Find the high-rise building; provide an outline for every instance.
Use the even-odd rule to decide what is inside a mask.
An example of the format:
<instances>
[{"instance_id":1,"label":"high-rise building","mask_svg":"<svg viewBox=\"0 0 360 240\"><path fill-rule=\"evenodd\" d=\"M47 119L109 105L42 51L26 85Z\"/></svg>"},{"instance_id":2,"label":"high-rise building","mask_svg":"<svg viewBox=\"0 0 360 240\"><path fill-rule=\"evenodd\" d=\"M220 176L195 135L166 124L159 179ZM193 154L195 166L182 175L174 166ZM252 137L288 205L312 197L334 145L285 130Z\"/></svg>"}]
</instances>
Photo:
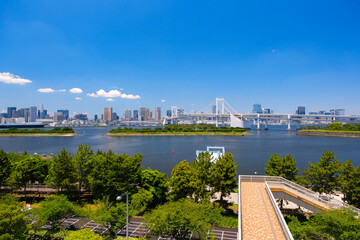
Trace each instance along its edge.
<instances>
[{"instance_id":1,"label":"high-rise building","mask_svg":"<svg viewBox=\"0 0 360 240\"><path fill-rule=\"evenodd\" d=\"M62 121L66 120L66 116L61 112L54 112L54 122L59 123L64 122Z\"/></svg>"},{"instance_id":2,"label":"high-rise building","mask_svg":"<svg viewBox=\"0 0 360 240\"><path fill-rule=\"evenodd\" d=\"M262 111L263 114L270 114L271 112L271 110L267 108L263 108Z\"/></svg>"},{"instance_id":3,"label":"high-rise building","mask_svg":"<svg viewBox=\"0 0 360 240\"><path fill-rule=\"evenodd\" d=\"M57 110L58 113L62 113L65 117L66 120L70 119L69 118L69 110L65 109L66 110Z\"/></svg>"},{"instance_id":4,"label":"high-rise building","mask_svg":"<svg viewBox=\"0 0 360 240\"><path fill-rule=\"evenodd\" d=\"M139 120L139 115L138 112L139 114L138 110L133 110L133 118L135 121Z\"/></svg>"},{"instance_id":5,"label":"high-rise building","mask_svg":"<svg viewBox=\"0 0 360 240\"><path fill-rule=\"evenodd\" d=\"M30 108L24 108L24 114L25 122L29 122L30 118Z\"/></svg>"},{"instance_id":6,"label":"high-rise building","mask_svg":"<svg viewBox=\"0 0 360 240\"><path fill-rule=\"evenodd\" d=\"M131 118L131 110L127 109L125 109L124 112L124 119L126 120L130 120Z\"/></svg>"},{"instance_id":7,"label":"high-rise building","mask_svg":"<svg viewBox=\"0 0 360 240\"><path fill-rule=\"evenodd\" d=\"M172 111L171 110L167 110L166 112L166 116L169 117L173 116L172 115Z\"/></svg>"},{"instance_id":8,"label":"high-rise building","mask_svg":"<svg viewBox=\"0 0 360 240\"><path fill-rule=\"evenodd\" d=\"M156 121L160 121L161 119L161 107L155 107L154 110L154 120Z\"/></svg>"},{"instance_id":9,"label":"high-rise building","mask_svg":"<svg viewBox=\"0 0 360 240\"><path fill-rule=\"evenodd\" d=\"M16 107L8 107L7 110L7 118L12 118L12 111L14 111L15 110L16 112Z\"/></svg>"},{"instance_id":10,"label":"high-rise building","mask_svg":"<svg viewBox=\"0 0 360 240\"><path fill-rule=\"evenodd\" d=\"M252 113L255 114L261 114L262 112L262 108L260 103L255 103L254 105L253 103L253 108Z\"/></svg>"},{"instance_id":11,"label":"high-rise building","mask_svg":"<svg viewBox=\"0 0 360 240\"><path fill-rule=\"evenodd\" d=\"M37 116L37 107L35 106L31 106L30 109L30 113L29 122L36 122Z\"/></svg>"},{"instance_id":12,"label":"high-rise building","mask_svg":"<svg viewBox=\"0 0 360 240\"><path fill-rule=\"evenodd\" d=\"M296 109L296 114L303 115L305 115L305 107L303 106L298 106L297 111Z\"/></svg>"},{"instance_id":13,"label":"high-rise building","mask_svg":"<svg viewBox=\"0 0 360 240\"><path fill-rule=\"evenodd\" d=\"M335 115L337 116L341 116L345 115L345 109L335 109Z\"/></svg>"},{"instance_id":14,"label":"high-rise building","mask_svg":"<svg viewBox=\"0 0 360 240\"><path fill-rule=\"evenodd\" d=\"M12 118L18 118L22 117L21 114L20 108L19 110L13 110L12 113Z\"/></svg>"},{"instance_id":15,"label":"high-rise building","mask_svg":"<svg viewBox=\"0 0 360 240\"><path fill-rule=\"evenodd\" d=\"M117 113L114 112L112 115L112 120L115 121L118 119Z\"/></svg>"},{"instance_id":16,"label":"high-rise building","mask_svg":"<svg viewBox=\"0 0 360 240\"><path fill-rule=\"evenodd\" d=\"M113 111L112 107L105 107L104 109L104 113L103 115L104 119L102 120L108 121L112 121L113 119L112 120L113 116Z\"/></svg>"},{"instance_id":17,"label":"high-rise building","mask_svg":"<svg viewBox=\"0 0 360 240\"><path fill-rule=\"evenodd\" d=\"M84 121L88 120L87 114L85 113L78 113L80 114L76 114L74 117L74 119L79 120L83 120Z\"/></svg>"},{"instance_id":18,"label":"high-rise building","mask_svg":"<svg viewBox=\"0 0 360 240\"><path fill-rule=\"evenodd\" d=\"M98 115L96 113L94 116L94 121L97 121L98 119Z\"/></svg>"},{"instance_id":19,"label":"high-rise building","mask_svg":"<svg viewBox=\"0 0 360 240\"><path fill-rule=\"evenodd\" d=\"M150 117L150 109L145 107L141 107L139 110L139 120L142 121L148 121Z\"/></svg>"},{"instance_id":20,"label":"high-rise building","mask_svg":"<svg viewBox=\"0 0 360 240\"><path fill-rule=\"evenodd\" d=\"M39 118L41 119L45 119L45 118L47 114L47 110L45 110L43 104L41 104L39 114Z\"/></svg>"}]
</instances>

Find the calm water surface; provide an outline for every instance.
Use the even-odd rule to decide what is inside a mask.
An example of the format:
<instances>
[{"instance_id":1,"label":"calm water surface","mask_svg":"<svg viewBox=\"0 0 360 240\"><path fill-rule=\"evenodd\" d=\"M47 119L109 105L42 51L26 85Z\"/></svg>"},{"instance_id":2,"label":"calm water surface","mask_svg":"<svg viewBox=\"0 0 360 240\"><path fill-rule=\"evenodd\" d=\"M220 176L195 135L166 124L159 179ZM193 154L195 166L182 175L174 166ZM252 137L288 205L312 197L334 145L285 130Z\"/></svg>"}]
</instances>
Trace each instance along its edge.
<instances>
[{"instance_id":1,"label":"calm water surface","mask_svg":"<svg viewBox=\"0 0 360 240\"><path fill-rule=\"evenodd\" d=\"M269 131L260 131L252 130L250 136L168 136L118 137L108 137L103 135L112 128L76 128L75 131L81 135L73 137L0 137L0 149L7 151L23 152L25 150L31 153L59 153L63 147L75 154L78 144L89 145L95 150L99 149L105 151L111 150L117 153L124 153L132 155L136 153L144 154L143 165L170 174L171 170L176 164L185 159L192 162L195 158L195 150L205 150L207 146L225 146L226 152L232 152L236 161L238 174L252 174L256 171L260 174L264 174L264 165L268 160L270 155L276 152L281 155L291 153L295 158L300 169L303 170L307 165L309 161L315 162L320 158L322 153L325 149L334 151L342 162L350 158L356 165L360 164L360 139L320 137L296 136L294 131L288 132L285 130L287 126L269 126Z\"/></svg>"}]
</instances>

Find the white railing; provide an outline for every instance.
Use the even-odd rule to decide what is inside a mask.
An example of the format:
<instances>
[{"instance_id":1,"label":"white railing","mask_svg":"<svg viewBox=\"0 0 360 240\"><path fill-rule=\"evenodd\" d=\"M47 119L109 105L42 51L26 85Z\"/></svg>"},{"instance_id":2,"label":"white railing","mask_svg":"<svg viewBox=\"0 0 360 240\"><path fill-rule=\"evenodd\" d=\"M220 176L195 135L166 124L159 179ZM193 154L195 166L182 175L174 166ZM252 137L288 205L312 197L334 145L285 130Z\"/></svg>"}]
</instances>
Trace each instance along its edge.
<instances>
[{"instance_id":1,"label":"white railing","mask_svg":"<svg viewBox=\"0 0 360 240\"><path fill-rule=\"evenodd\" d=\"M275 212L279 222L284 234L286 239L289 240L294 240L294 239L291 233L283 216L280 210L272 193L269 186L268 185L266 181L265 183L265 187Z\"/></svg>"},{"instance_id":2,"label":"white railing","mask_svg":"<svg viewBox=\"0 0 360 240\"><path fill-rule=\"evenodd\" d=\"M241 179L239 176L238 187L238 240L242 240L242 212L241 195Z\"/></svg>"}]
</instances>

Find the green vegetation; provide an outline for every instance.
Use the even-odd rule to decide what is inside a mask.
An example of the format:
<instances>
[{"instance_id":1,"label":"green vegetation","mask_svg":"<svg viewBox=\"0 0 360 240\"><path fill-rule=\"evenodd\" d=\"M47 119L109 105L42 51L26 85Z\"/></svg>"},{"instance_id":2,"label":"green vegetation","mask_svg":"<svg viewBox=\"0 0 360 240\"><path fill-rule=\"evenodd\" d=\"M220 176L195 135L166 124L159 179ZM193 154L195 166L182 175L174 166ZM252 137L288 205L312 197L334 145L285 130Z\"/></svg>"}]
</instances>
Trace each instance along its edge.
<instances>
[{"instance_id":1,"label":"green vegetation","mask_svg":"<svg viewBox=\"0 0 360 240\"><path fill-rule=\"evenodd\" d=\"M159 207L150 214L146 216L145 220L147 224L148 229L150 229L153 235L162 237L169 236L174 239L180 240L187 239L189 235L196 233L199 235L200 239L207 239L207 234L211 225L216 223L219 216L219 211L211 208L211 205L207 204L199 204L187 199L183 199L176 202L169 202Z\"/></svg>"},{"instance_id":2,"label":"green vegetation","mask_svg":"<svg viewBox=\"0 0 360 240\"><path fill-rule=\"evenodd\" d=\"M22 209L21 203L20 203L13 198L4 198L0 200L0 240L15 239L24 240L28 238L28 234L29 228L28 221L26 218L26 213Z\"/></svg>"},{"instance_id":3,"label":"green vegetation","mask_svg":"<svg viewBox=\"0 0 360 240\"><path fill-rule=\"evenodd\" d=\"M174 221L185 225L185 229L192 229L191 232L196 231L200 234L204 234L211 224L227 227L237 227L237 218L231 209L225 209L230 206L225 200L210 204L210 197L217 191L221 192L222 198L235 190L236 184L236 166L232 155L228 153L217 161L213 161L213 156L208 153L200 154L198 158L191 162L182 161L173 169L171 178L157 170L144 169L141 164L143 157L140 153L133 156L111 152L93 151L90 147L79 145L76 153L72 154L64 149L58 154L50 158L43 158L39 156L32 156L26 153L7 153L0 150L0 163L1 184L7 188L1 190L1 194L5 196L5 200L0 199L0 239L28 239L53 239L62 240L66 238L88 238L90 233L86 231L75 233L63 229L61 222L64 218L73 217L85 217L110 228L111 235L103 239L115 239L115 230L125 225L126 207L124 202L115 202L116 197L129 190L129 210L130 216L144 215L148 218L157 218L157 209L161 209L173 204L178 207L181 202L183 214L176 217ZM31 211L23 208L24 204L13 198L18 195L20 187L25 192L25 202L36 199L42 201L33 205ZM46 184L50 192L44 194L37 190L36 184ZM12 238L5 234L18 234L17 230L23 233L23 238L19 235ZM16 228L17 221L23 224L23 228ZM204 212L211 209L210 215L206 217ZM41 229L44 225L49 226L48 230ZM33 198L26 197L29 191ZM41 195L45 196L45 200L36 196ZM210 216L216 220L207 221ZM9 229L14 225L14 231Z\"/></svg>"},{"instance_id":4,"label":"green vegetation","mask_svg":"<svg viewBox=\"0 0 360 240\"><path fill-rule=\"evenodd\" d=\"M66 240L90 240L88 239L95 240L102 240L102 237L97 235L92 231L89 229L82 229L78 231L74 231L69 234L65 239Z\"/></svg>"},{"instance_id":5,"label":"green vegetation","mask_svg":"<svg viewBox=\"0 0 360 240\"><path fill-rule=\"evenodd\" d=\"M65 127L63 128L57 127L54 128L49 130L41 129L26 129L10 128L6 130L0 130L0 134L68 134L75 133L75 131L70 127Z\"/></svg>"},{"instance_id":6,"label":"green vegetation","mask_svg":"<svg viewBox=\"0 0 360 240\"><path fill-rule=\"evenodd\" d=\"M343 200L356 207L360 208L360 166L354 167L350 159L341 164L334 152L325 150L321 158L315 164L311 162L303 172L301 176L297 175L296 161L290 154L280 158L278 154L274 153L266 164L265 171L267 175L275 176L277 175L300 183L316 192L323 194L330 194L339 189L344 195ZM285 217L288 223L289 228L293 235L294 239L360 239L360 221L356 214L350 210L346 209L332 210L311 215L309 219L300 213L295 216L289 214Z\"/></svg>"},{"instance_id":7,"label":"green vegetation","mask_svg":"<svg viewBox=\"0 0 360 240\"><path fill-rule=\"evenodd\" d=\"M108 133L113 134L242 134L246 132L246 129L240 128L224 127L220 128L210 124L175 124L173 125L168 125L163 128L154 128L156 129L146 128L137 129L131 128L123 128L119 127L115 129L113 129Z\"/></svg>"},{"instance_id":8,"label":"green vegetation","mask_svg":"<svg viewBox=\"0 0 360 240\"><path fill-rule=\"evenodd\" d=\"M332 132L345 132L360 133L360 124L344 124L344 125L338 122L335 122L325 127L313 126L309 126L301 128L300 131L304 130L305 131L313 131Z\"/></svg>"},{"instance_id":9,"label":"green vegetation","mask_svg":"<svg viewBox=\"0 0 360 240\"><path fill-rule=\"evenodd\" d=\"M356 213L346 209L342 209L340 210L332 210L312 215L309 220L301 221L295 216L287 216L286 219L288 223L288 226L295 240L296 239L304 239L308 240L313 239L321 239L328 240L332 239L343 240L353 240L360 239L360 220L356 217Z\"/></svg>"}]
</instances>

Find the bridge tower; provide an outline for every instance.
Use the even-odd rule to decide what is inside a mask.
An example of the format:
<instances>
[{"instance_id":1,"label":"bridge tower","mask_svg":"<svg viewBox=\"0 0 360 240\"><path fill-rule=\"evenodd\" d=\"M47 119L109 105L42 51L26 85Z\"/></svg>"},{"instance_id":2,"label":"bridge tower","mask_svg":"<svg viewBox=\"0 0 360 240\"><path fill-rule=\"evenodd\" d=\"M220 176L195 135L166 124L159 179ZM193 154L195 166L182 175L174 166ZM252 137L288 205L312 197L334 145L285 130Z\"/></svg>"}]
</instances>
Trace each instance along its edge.
<instances>
[{"instance_id":1,"label":"bridge tower","mask_svg":"<svg viewBox=\"0 0 360 240\"><path fill-rule=\"evenodd\" d=\"M218 127L219 114L220 115L224 115L225 113L225 99L223 98L216 98L216 118L215 116L216 120L216 127Z\"/></svg>"}]
</instances>

